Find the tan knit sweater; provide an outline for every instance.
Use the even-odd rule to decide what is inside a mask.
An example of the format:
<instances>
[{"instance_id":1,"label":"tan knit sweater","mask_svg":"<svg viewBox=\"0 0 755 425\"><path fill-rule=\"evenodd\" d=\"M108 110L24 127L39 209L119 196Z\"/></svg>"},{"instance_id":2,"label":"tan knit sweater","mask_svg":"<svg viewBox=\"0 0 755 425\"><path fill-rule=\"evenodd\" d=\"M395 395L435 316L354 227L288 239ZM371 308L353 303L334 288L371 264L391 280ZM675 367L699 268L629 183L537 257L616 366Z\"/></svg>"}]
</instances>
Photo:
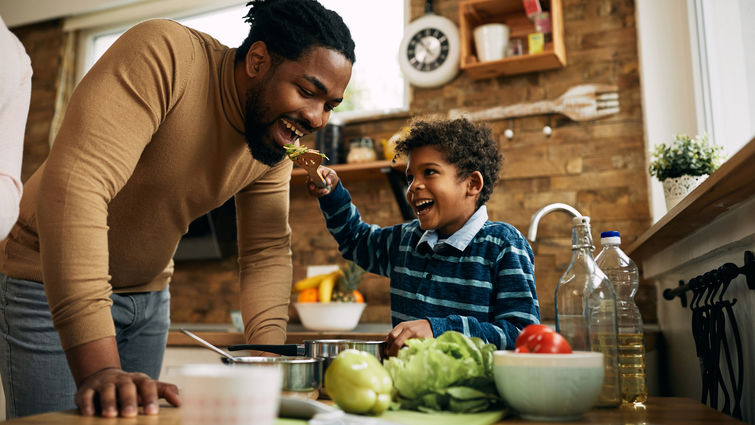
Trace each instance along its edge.
<instances>
[{"instance_id":1,"label":"tan knit sweater","mask_svg":"<svg viewBox=\"0 0 755 425\"><path fill-rule=\"evenodd\" d=\"M244 113L234 81L234 49L229 49L207 35L166 19L143 22L127 32L108 50L76 88L49 158L26 183L18 222L0 248L0 271L12 277L44 282L53 320L65 349L114 334L109 295L114 292L158 291L168 285L173 271L172 254L190 222L236 195L242 311L246 324L246 339L259 343L284 343L292 275L288 218L291 163L287 158L272 168L253 160L243 137Z\"/></svg>"}]
</instances>

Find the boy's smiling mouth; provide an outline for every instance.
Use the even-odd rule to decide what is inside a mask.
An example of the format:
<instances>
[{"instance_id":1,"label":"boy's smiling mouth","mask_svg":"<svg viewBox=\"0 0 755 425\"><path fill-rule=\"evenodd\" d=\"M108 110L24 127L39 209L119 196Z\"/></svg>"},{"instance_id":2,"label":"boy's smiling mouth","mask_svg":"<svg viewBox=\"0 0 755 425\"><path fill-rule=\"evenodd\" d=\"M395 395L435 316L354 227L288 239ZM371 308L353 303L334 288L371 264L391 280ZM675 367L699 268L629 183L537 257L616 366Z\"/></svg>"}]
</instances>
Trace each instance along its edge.
<instances>
[{"instance_id":1,"label":"boy's smiling mouth","mask_svg":"<svg viewBox=\"0 0 755 425\"><path fill-rule=\"evenodd\" d=\"M434 201L427 199L423 200L421 200L414 202L415 211L418 216L422 215L427 214L434 204Z\"/></svg>"}]
</instances>

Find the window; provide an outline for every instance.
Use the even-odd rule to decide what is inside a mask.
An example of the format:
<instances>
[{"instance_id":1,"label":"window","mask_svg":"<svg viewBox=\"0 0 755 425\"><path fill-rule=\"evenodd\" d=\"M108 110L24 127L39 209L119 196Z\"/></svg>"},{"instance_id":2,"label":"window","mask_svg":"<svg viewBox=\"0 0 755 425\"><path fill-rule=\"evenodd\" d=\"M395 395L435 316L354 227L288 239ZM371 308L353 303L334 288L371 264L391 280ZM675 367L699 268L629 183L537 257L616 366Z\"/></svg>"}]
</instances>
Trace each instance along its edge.
<instances>
[{"instance_id":1,"label":"window","mask_svg":"<svg viewBox=\"0 0 755 425\"><path fill-rule=\"evenodd\" d=\"M698 96L698 124L709 133L716 144L724 146L727 156L731 156L755 136L755 29L751 24L755 19L755 2L748 0L721 1L717 0L694 0L691 10L691 19L693 27L690 32L697 35L697 42L693 49L693 57L697 63L696 81Z\"/></svg>"},{"instance_id":2,"label":"window","mask_svg":"<svg viewBox=\"0 0 755 425\"><path fill-rule=\"evenodd\" d=\"M640 71L640 86L643 102L643 119L648 150L657 144L670 141L675 133L698 134L707 132L713 142L724 147L725 156L731 157L755 136L755 29L751 24L755 16L755 3L751 0L677 0L671 1L635 0ZM662 186L659 181L649 178L652 210L654 221L660 220L666 213Z\"/></svg>"},{"instance_id":3,"label":"window","mask_svg":"<svg viewBox=\"0 0 755 425\"><path fill-rule=\"evenodd\" d=\"M351 80L342 103L335 111L335 116L343 120L408 109L408 86L401 73L398 62L398 50L406 20L406 0L355 1L351 0L319 0L324 6L339 13L349 28L356 45L356 57ZM227 46L236 47L246 38L250 26L242 20L248 9L244 3L228 7L199 13L189 11L153 14L149 17L168 17L188 26L209 34ZM79 49L82 59L78 68L79 80L92 65L133 22L126 24L115 24L84 32Z\"/></svg>"}]
</instances>

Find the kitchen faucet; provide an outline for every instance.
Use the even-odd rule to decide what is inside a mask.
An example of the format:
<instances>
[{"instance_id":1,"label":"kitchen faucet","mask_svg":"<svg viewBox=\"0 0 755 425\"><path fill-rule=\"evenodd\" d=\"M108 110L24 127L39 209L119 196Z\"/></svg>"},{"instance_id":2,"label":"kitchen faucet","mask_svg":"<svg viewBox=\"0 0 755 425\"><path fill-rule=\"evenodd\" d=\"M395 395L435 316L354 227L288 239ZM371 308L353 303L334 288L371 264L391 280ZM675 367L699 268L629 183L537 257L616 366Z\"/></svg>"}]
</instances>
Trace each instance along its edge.
<instances>
[{"instance_id":1,"label":"kitchen faucet","mask_svg":"<svg viewBox=\"0 0 755 425\"><path fill-rule=\"evenodd\" d=\"M581 217L582 215L572 206L562 203L553 203L543 207L534 213L530 221L528 233L528 239L532 242L536 241L537 227L542 217L551 212L561 210L568 212L574 217Z\"/></svg>"}]
</instances>

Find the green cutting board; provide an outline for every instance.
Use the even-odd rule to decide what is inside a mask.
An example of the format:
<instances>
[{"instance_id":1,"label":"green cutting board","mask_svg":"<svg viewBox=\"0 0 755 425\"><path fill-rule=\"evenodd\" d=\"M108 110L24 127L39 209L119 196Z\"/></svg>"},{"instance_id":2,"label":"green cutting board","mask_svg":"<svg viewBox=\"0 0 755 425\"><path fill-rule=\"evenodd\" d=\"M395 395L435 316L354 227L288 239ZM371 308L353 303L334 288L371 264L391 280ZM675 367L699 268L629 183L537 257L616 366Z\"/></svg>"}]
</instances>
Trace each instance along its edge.
<instances>
[{"instance_id":1,"label":"green cutting board","mask_svg":"<svg viewBox=\"0 0 755 425\"><path fill-rule=\"evenodd\" d=\"M496 423L503 419L506 413L506 410L499 410L468 414L442 413L424 413L415 411L403 410L396 411L385 411L379 418L406 425L456 425L460 424L469 425L491 425ZM280 418L276 421L276 425L305 425L308 421L295 419Z\"/></svg>"}]
</instances>

